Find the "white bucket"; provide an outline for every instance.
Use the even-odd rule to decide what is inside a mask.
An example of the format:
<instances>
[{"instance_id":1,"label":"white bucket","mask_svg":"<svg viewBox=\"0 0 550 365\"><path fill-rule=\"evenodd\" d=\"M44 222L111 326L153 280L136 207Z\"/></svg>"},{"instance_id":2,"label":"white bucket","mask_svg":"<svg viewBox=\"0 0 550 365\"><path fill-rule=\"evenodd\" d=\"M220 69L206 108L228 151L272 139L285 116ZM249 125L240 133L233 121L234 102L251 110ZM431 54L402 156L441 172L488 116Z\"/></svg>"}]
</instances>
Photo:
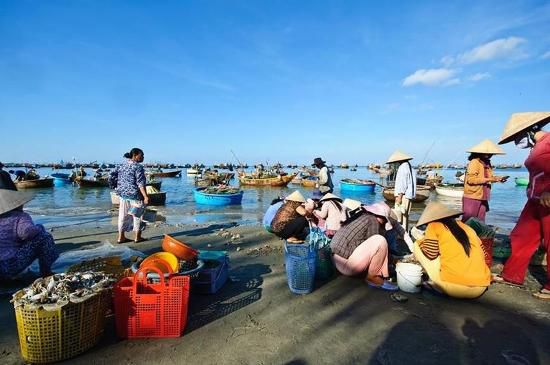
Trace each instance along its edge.
<instances>
[{"instance_id":1,"label":"white bucket","mask_svg":"<svg viewBox=\"0 0 550 365\"><path fill-rule=\"evenodd\" d=\"M397 263L396 267L397 279L397 283L399 288L403 291L409 293L419 293L421 289L422 275L422 267L419 265L411 263Z\"/></svg>"}]
</instances>

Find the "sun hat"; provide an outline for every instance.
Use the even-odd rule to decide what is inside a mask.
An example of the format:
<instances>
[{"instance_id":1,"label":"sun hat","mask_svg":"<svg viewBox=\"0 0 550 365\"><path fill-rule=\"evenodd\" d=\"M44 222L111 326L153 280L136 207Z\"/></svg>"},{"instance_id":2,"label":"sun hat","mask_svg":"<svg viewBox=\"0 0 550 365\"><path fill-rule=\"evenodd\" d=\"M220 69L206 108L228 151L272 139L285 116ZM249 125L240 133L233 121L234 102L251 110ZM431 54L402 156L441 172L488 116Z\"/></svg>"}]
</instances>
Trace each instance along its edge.
<instances>
[{"instance_id":1,"label":"sun hat","mask_svg":"<svg viewBox=\"0 0 550 365\"><path fill-rule=\"evenodd\" d=\"M322 159L323 158L318 157L314 159L313 164L313 165L317 165L324 164L327 162Z\"/></svg>"},{"instance_id":2,"label":"sun hat","mask_svg":"<svg viewBox=\"0 0 550 365\"><path fill-rule=\"evenodd\" d=\"M550 112L523 112L521 113L516 113L512 114L505 127L504 131L498 144L505 144L513 141L517 134L539 123L544 124L550 122Z\"/></svg>"},{"instance_id":3,"label":"sun hat","mask_svg":"<svg viewBox=\"0 0 550 365\"><path fill-rule=\"evenodd\" d=\"M365 210L377 216L384 217L386 220L385 228L387 232L393 229L393 227L390 221L391 209L388 205L382 202L378 202L380 203L373 203L375 204L365 206Z\"/></svg>"},{"instance_id":4,"label":"sun hat","mask_svg":"<svg viewBox=\"0 0 550 365\"><path fill-rule=\"evenodd\" d=\"M342 202L342 199L339 197L331 193L327 193L319 200L321 201L336 200Z\"/></svg>"},{"instance_id":5,"label":"sun hat","mask_svg":"<svg viewBox=\"0 0 550 365\"><path fill-rule=\"evenodd\" d=\"M488 139L485 139L480 143L472 147L465 152L472 153L488 154L495 155L501 155L505 154L504 150L496 144Z\"/></svg>"},{"instance_id":6,"label":"sun hat","mask_svg":"<svg viewBox=\"0 0 550 365\"><path fill-rule=\"evenodd\" d=\"M285 198L286 201L292 201L296 202L305 203L306 201L302 194L298 191L297 190Z\"/></svg>"},{"instance_id":7,"label":"sun hat","mask_svg":"<svg viewBox=\"0 0 550 365\"><path fill-rule=\"evenodd\" d=\"M323 196L323 194L318 190L314 190L312 194L311 199L316 200L320 200Z\"/></svg>"},{"instance_id":8,"label":"sun hat","mask_svg":"<svg viewBox=\"0 0 550 365\"><path fill-rule=\"evenodd\" d=\"M459 210L453 209L441 203L437 202L430 202L427 206L418 221L416 226L421 226L426 224L432 222L446 218L457 217L463 214L463 212Z\"/></svg>"},{"instance_id":9,"label":"sun hat","mask_svg":"<svg viewBox=\"0 0 550 365\"><path fill-rule=\"evenodd\" d=\"M412 160L413 158L410 156L400 151L395 151L389 158L387 162L385 163L389 164L397 162Z\"/></svg>"},{"instance_id":10,"label":"sun hat","mask_svg":"<svg viewBox=\"0 0 550 365\"><path fill-rule=\"evenodd\" d=\"M347 208L351 210L354 210L360 207L361 207L362 203L359 201L352 199L347 198L343 201L343 205Z\"/></svg>"},{"instance_id":11,"label":"sun hat","mask_svg":"<svg viewBox=\"0 0 550 365\"><path fill-rule=\"evenodd\" d=\"M34 196L32 193L15 191L6 189L0 189L0 214L3 214L21 206L32 200Z\"/></svg>"}]
</instances>

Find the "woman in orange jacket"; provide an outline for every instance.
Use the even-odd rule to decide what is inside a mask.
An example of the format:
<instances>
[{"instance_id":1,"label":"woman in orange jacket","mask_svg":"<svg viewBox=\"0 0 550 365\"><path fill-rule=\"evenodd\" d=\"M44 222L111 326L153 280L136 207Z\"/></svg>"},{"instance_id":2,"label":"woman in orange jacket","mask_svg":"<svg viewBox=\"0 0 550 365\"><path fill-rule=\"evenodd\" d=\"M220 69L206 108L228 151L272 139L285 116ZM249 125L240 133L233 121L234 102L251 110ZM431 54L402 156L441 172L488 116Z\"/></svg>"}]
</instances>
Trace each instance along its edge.
<instances>
[{"instance_id":1,"label":"woman in orange jacket","mask_svg":"<svg viewBox=\"0 0 550 365\"><path fill-rule=\"evenodd\" d=\"M491 192L492 183L499 182L505 182L507 177L494 176L490 159L494 155L501 155L505 153L501 148L489 140L484 140L479 144L469 149L470 156L465 178L464 183L463 212L464 212L462 220L464 222L473 217L485 222L486 212L489 212L489 203Z\"/></svg>"}]
</instances>

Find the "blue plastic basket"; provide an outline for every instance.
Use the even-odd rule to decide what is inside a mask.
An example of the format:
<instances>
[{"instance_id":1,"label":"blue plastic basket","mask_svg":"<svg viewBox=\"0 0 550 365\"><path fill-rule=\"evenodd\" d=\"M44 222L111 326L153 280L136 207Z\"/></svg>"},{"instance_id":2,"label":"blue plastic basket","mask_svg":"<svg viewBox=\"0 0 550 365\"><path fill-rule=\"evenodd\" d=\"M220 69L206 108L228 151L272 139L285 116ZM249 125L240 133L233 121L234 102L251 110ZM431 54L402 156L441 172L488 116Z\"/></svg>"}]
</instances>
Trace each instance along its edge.
<instances>
[{"instance_id":1,"label":"blue plastic basket","mask_svg":"<svg viewBox=\"0 0 550 365\"><path fill-rule=\"evenodd\" d=\"M305 244L290 244L285 241L284 247L285 251L285 262L288 284L290 291L296 294L307 294L313 292L317 257L317 250L312 246Z\"/></svg>"}]
</instances>

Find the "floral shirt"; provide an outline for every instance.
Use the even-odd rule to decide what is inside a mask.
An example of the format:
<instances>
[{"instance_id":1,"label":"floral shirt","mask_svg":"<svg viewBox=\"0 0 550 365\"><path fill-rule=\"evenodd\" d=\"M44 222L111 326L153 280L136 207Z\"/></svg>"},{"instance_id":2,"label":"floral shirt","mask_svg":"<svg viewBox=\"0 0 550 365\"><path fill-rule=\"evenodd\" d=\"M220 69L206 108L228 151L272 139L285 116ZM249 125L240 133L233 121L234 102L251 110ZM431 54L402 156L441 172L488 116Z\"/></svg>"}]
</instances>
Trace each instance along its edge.
<instances>
[{"instance_id":1,"label":"floral shirt","mask_svg":"<svg viewBox=\"0 0 550 365\"><path fill-rule=\"evenodd\" d=\"M142 201L143 197L139 189L141 187L146 187L146 182L145 171L142 165L129 159L127 163L119 165L112 174L117 176L117 182L116 193L122 198Z\"/></svg>"},{"instance_id":2,"label":"floral shirt","mask_svg":"<svg viewBox=\"0 0 550 365\"><path fill-rule=\"evenodd\" d=\"M43 226L34 224L30 215L20 210L16 209L0 215L0 261L9 259L13 257L23 242L34 237L44 230Z\"/></svg>"}]
</instances>

